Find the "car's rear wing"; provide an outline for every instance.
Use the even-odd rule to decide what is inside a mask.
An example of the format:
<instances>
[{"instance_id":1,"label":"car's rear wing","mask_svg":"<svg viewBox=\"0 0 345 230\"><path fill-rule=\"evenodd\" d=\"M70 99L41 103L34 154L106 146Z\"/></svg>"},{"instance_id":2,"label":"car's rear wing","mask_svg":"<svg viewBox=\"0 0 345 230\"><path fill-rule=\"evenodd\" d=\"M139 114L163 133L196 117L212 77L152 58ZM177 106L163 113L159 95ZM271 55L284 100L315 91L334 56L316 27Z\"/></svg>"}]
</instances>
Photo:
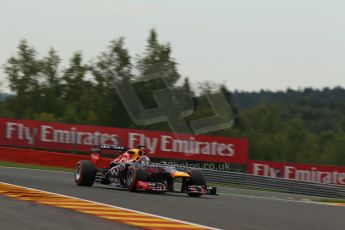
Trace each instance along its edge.
<instances>
[{"instance_id":1,"label":"car's rear wing","mask_svg":"<svg viewBox=\"0 0 345 230\"><path fill-rule=\"evenodd\" d=\"M102 150L107 150L119 152L123 152L127 151L127 148L122 146L112 145L96 145L92 147L91 152L91 161L96 165L99 160L100 160L102 152Z\"/></svg>"},{"instance_id":2,"label":"car's rear wing","mask_svg":"<svg viewBox=\"0 0 345 230\"><path fill-rule=\"evenodd\" d=\"M91 150L91 152L96 153L101 153L103 149L104 150L108 150L121 151L126 151L128 150L127 147L120 146L116 145L95 145Z\"/></svg>"}]
</instances>

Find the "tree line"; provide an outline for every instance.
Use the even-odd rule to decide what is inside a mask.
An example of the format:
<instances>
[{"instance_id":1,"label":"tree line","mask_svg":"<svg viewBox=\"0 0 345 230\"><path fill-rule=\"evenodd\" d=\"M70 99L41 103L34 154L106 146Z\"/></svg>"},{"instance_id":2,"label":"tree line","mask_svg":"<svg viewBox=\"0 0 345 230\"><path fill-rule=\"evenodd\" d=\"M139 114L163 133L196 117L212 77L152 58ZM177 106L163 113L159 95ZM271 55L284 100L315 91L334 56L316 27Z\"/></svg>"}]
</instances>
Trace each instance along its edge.
<instances>
[{"instance_id":1,"label":"tree line","mask_svg":"<svg viewBox=\"0 0 345 230\"><path fill-rule=\"evenodd\" d=\"M209 82L200 83L199 89L194 93L188 78L183 78L178 70L178 64L172 56L171 44L159 42L157 31L151 30L147 39L145 51L133 58L126 47L124 38L115 39L109 43L108 48L91 61L85 60L81 52L74 53L65 69L61 65L61 59L57 51L51 48L46 56L39 57L37 51L24 40L19 43L16 54L8 59L3 66L12 94L5 96L0 92L0 117L93 125L169 131L169 127L165 122L148 126L139 126L132 121L116 91L115 84L125 78L133 80L147 80L133 84L134 88L145 108L148 109L158 107L151 92L168 87L181 91L192 97L194 108L194 113L187 120L197 119L213 115L213 111L206 98L207 93L220 90L235 113L234 127L211 133L213 135L248 138L250 145L250 158L264 160L322 164L345 165L345 103L344 99L345 91L342 87L318 89L308 88L297 90L288 89L284 91L273 92L269 91L247 92L237 90L230 92L224 84L216 88ZM164 81L160 78L149 79L154 73L164 73Z\"/></svg>"}]
</instances>

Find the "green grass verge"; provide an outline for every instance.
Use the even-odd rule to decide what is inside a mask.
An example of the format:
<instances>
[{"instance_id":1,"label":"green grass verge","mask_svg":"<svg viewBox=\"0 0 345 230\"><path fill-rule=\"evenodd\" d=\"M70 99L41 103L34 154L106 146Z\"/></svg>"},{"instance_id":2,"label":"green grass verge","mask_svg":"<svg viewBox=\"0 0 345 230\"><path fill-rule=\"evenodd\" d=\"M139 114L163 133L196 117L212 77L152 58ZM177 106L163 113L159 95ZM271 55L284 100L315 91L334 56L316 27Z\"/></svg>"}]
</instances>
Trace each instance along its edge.
<instances>
[{"instance_id":1,"label":"green grass verge","mask_svg":"<svg viewBox=\"0 0 345 230\"><path fill-rule=\"evenodd\" d=\"M20 163L10 162L0 161L0 166L13 167L23 168L34 169L46 170L57 171L71 172L74 170L72 169L60 167L48 166L37 165L35 164L30 164Z\"/></svg>"},{"instance_id":2,"label":"green grass verge","mask_svg":"<svg viewBox=\"0 0 345 230\"><path fill-rule=\"evenodd\" d=\"M322 199L318 202L336 203L345 203L345 199Z\"/></svg>"}]
</instances>

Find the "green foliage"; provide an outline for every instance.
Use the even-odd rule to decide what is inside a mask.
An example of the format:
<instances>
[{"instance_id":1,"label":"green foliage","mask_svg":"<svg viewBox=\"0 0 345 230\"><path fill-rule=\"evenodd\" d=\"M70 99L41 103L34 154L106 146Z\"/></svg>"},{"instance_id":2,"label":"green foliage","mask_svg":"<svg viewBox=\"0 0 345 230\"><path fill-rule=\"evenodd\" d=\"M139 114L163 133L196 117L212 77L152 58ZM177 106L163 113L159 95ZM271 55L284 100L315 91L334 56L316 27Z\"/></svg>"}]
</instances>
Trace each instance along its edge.
<instances>
[{"instance_id":1,"label":"green foliage","mask_svg":"<svg viewBox=\"0 0 345 230\"><path fill-rule=\"evenodd\" d=\"M170 131L169 127L166 122L149 126L141 127L132 122L115 89L115 83L124 80L137 81L133 86L145 109L158 107L151 92L168 87L179 93L182 100L192 97L194 114L186 118L187 122L215 115L205 95L220 89L234 113L235 121L232 128L209 133L215 135L233 137L245 137L249 139L250 147L250 158L255 159L323 164L345 165L345 95L345 89L340 87L319 89L308 88L297 90L248 92L238 91L230 92L225 85L215 87L211 82L205 82L200 84L198 93L194 93L187 77L179 84L180 75L177 68L177 64L171 55L172 51L170 45L160 43L156 30L150 30L145 51L142 55L138 55L134 65L123 38L116 39L110 42L106 50L90 63L85 62L82 53L78 52L72 56L66 69L60 67L61 60L55 49L50 49L46 56L39 58L36 51L24 40L19 43L16 54L8 59L3 67L13 94L5 96L0 93L0 117L6 117L84 124L166 131ZM157 78L158 74L164 78Z\"/></svg>"},{"instance_id":2,"label":"green foliage","mask_svg":"<svg viewBox=\"0 0 345 230\"><path fill-rule=\"evenodd\" d=\"M95 87L96 93L93 98L94 98L93 105L96 110L99 125L104 125L120 127L126 127L130 126L131 121L121 101L116 92L115 87L116 82L120 81L124 78L132 78L131 70L132 66L130 56L128 51L125 47L124 38L119 38L121 39L111 41L107 50L103 52L97 59L95 63L92 63L91 68L92 74L96 83Z\"/></svg>"},{"instance_id":3,"label":"green foliage","mask_svg":"<svg viewBox=\"0 0 345 230\"><path fill-rule=\"evenodd\" d=\"M3 66L8 77L10 89L14 92L16 96L8 99L9 103L8 104L10 110L15 118L28 118L32 116L35 110L39 110L40 105L39 101L40 95L40 80L39 82L40 63L37 58L37 54L34 48L30 47L25 40L24 40L19 43L17 54L14 56L8 59L7 63Z\"/></svg>"},{"instance_id":4,"label":"green foliage","mask_svg":"<svg viewBox=\"0 0 345 230\"><path fill-rule=\"evenodd\" d=\"M41 69L40 74L42 81L40 88L41 94L40 100L41 100L41 113L45 118L49 114L49 120L53 121L58 120L56 116L60 117L63 113L64 106L64 102L62 96L64 91L61 78L59 74L59 67L61 60L57 53L54 49L50 49L47 56L42 59L40 63L41 63Z\"/></svg>"},{"instance_id":5,"label":"green foliage","mask_svg":"<svg viewBox=\"0 0 345 230\"><path fill-rule=\"evenodd\" d=\"M90 80L86 79L89 69L88 65L83 63L83 58L81 53L75 53L71 59L69 68L65 70L62 78L64 83L63 84L64 91L63 95L63 99L65 103L65 111L63 119L70 123L93 124L97 122L92 101L94 97L95 91L93 84Z\"/></svg>"},{"instance_id":6,"label":"green foliage","mask_svg":"<svg viewBox=\"0 0 345 230\"><path fill-rule=\"evenodd\" d=\"M158 74L164 78L169 85L174 86L180 77L180 75L177 70L177 64L171 56L171 49L170 44L160 44L158 40L158 36L156 30L151 30L149 37L147 41L147 46L145 51L143 55L138 57L137 64L137 68L140 74L140 78L149 79L153 77Z\"/></svg>"},{"instance_id":7,"label":"green foliage","mask_svg":"<svg viewBox=\"0 0 345 230\"><path fill-rule=\"evenodd\" d=\"M344 165L344 135L343 117L338 114L338 106L331 110L330 105L334 100L330 100L329 104L326 103L321 106L302 105L298 103L286 101L283 103L272 103L263 102L249 108L239 110L240 117L243 127L240 132L242 136L248 137L250 142L250 158L255 159L295 162L323 164ZM311 100L310 103L315 103Z\"/></svg>"}]
</instances>

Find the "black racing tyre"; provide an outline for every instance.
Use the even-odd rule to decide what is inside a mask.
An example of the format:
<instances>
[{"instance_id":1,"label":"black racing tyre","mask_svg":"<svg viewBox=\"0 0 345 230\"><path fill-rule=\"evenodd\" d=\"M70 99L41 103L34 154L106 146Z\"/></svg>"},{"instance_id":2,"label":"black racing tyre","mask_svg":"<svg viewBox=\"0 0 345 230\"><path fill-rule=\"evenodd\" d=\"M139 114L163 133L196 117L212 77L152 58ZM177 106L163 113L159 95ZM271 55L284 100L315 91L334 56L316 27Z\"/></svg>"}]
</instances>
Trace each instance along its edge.
<instances>
[{"instance_id":1,"label":"black racing tyre","mask_svg":"<svg viewBox=\"0 0 345 230\"><path fill-rule=\"evenodd\" d=\"M129 167L127 174L126 181L126 187L127 187L129 191L133 192L137 190L136 189L137 181L146 181L147 179L147 171L143 169L137 169L134 167Z\"/></svg>"},{"instance_id":2,"label":"black racing tyre","mask_svg":"<svg viewBox=\"0 0 345 230\"><path fill-rule=\"evenodd\" d=\"M191 169L188 173L191 175L190 182L191 185L206 185L206 181L205 179L204 172L202 170L198 169Z\"/></svg>"},{"instance_id":3,"label":"black racing tyre","mask_svg":"<svg viewBox=\"0 0 345 230\"><path fill-rule=\"evenodd\" d=\"M188 172L191 176L191 177L189 181L187 182L187 186L189 185L193 185L206 186L206 182L204 174L202 170L198 169L192 169ZM191 197L198 197L202 195L201 193L186 193Z\"/></svg>"},{"instance_id":4,"label":"black racing tyre","mask_svg":"<svg viewBox=\"0 0 345 230\"><path fill-rule=\"evenodd\" d=\"M96 172L97 172L96 168L92 162L87 160L80 160L76 165L75 171L74 174L75 181L78 186L88 186L88 187L92 186L95 180Z\"/></svg>"},{"instance_id":5,"label":"black racing tyre","mask_svg":"<svg viewBox=\"0 0 345 230\"><path fill-rule=\"evenodd\" d=\"M199 197L203 195L200 193L188 193L187 192L188 196L193 197Z\"/></svg>"},{"instance_id":6,"label":"black racing tyre","mask_svg":"<svg viewBox=\"0 0 345 230\"><path fill-rule=\"evenodd\" d=\"M174 190L174 181L172 177L170 176L167 180L167 184L168 190L169 192L173 192Z\"/></svg>"}]
</instances>

